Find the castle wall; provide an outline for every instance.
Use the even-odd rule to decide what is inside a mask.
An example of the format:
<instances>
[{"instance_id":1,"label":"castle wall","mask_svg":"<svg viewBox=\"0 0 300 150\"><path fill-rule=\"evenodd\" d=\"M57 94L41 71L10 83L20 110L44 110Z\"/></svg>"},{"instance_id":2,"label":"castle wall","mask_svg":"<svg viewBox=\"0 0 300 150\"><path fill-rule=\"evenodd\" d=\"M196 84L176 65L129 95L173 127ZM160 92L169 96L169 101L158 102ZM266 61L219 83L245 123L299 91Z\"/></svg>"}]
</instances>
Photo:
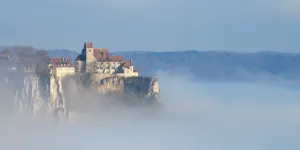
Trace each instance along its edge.
<instances>
[{"instance_id":1,"label":"castle wall","mask_svg":"<svg viewBox=\"0 0 300 150\"><path fill-rule=\"evenodd\" d=\"M86 57L84 62L82 61L77 61L76 64L76 70L74 70L78 73L95 73L112 75L117 74L117 76L129 77L138 76L138 72L135 72L132 65L131 60L125 64L121 64L126 62L123 61L123 57L117 56L110 56L115 59L109 59L109 53L107 49L100 48L93 48L92 43L85 43L84 48L81 55ZM122 69L119 65L123 65ZM128 67L130 68L125 68ZM106 75L101 75L104 76Z\"/></svg>"},{"instance_id":2,"label":"castle wall","mask_svg":"<svg viewBox=\"0 0 300 150\"><path fill-rule=\"evenodd\" d=\"M120 62L98 62L95 69L96 69L96 72L101 73L112 74L116 72L117 70L118 72L117 68L120 66Z\"/></svg>"},{"instance_id":3,"label":"castle wall","mask_svg":"<svg viewBox=\"0 0 300 150\"><path fill-rule=\"evenodd\" d=\"M134 72L130 73L120 73L116 74L116 76L123 77L137 77L138 76L138 72Z\"/></svg>"},{"instance_id":4,"label":"castle wall","mask_svg":"<svg viewBox=\"0 0 300 150\"><path fill-rule=\"evenodd\" d=\"M133 66L128 67L130 68L123 68L123 76L128 77L134 77L138 76L138 72L134 72L134 70Z\"/></svg>"},{"instance_id":5,"label":"castle wall","mask_svg":"<svg viewBox=\"0 0 300 150\"><path fill-rule=\"evenodd\" d=\"M85 62L83 61L76 61L75 68L75 72L81 72L81 73L85 72Z\"/></svg>"},{"instance_id":6,"label":"castle wall","mask_svg":"<svg viewBox=\"0 0 300 150\"><path fill-rule=\"evenodd\" d=\"M56 77L63 77L68 75L72 75L75 74L75 68L73 67L59 67L57 68L56 69Z\"/></svg>"},{"instance_id":7,"label":"castle wall","mask_svg":"<svg viewBox=\"0 0 300 150\"><path fill-rule=\"evenodd\" d=\"M94 52L93 48L87 48L86 51L86 65L85 63L86 68L86 72L89 73L94 72L94 63L96 60L94 56Z\"/></svg>"}]
</instances>

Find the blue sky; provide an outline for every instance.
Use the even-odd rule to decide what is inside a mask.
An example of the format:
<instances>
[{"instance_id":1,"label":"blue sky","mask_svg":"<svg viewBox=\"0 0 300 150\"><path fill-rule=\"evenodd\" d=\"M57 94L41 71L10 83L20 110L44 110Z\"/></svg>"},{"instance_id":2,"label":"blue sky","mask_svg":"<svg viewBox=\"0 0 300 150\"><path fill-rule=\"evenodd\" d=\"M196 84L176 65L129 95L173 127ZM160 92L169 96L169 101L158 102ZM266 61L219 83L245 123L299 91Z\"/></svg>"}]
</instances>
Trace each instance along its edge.
<instances>
[{"instance_id":1,"label":"blue sky","mask_svg":"<svg viewBox=\"0 0 300 150\"><path fill-rule=\"evenodd\" d=\"M296 52L300 51L300 0L180 0L64 0L54 0L50 1L30 0L23 1L11 0L0 0L1 4L0 9L0 45L32 45L39 48L53 49L58 48L67 48L79 51L82 47L83 41L92 41L96 47L107 47L114 51L123 50L184 50L188 49L207 50L223 50L246 51L272 50L288 52Z\"/></svg>"}]
</instances>

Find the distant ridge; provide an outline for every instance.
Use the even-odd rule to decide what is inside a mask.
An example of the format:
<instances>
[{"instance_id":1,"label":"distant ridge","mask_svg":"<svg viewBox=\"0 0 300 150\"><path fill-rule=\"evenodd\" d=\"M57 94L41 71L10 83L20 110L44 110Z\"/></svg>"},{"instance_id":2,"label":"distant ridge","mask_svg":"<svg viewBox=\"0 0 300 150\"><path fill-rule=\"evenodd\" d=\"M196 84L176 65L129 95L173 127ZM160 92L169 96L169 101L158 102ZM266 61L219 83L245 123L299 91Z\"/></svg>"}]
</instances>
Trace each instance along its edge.
<instances>
[{"instance_id":1,"label":"distant ridge","mask_svg":"<svg viewBox=\"0 0 300 150\"><path fill-rule=\"evenodd\" d=\"M198 78L208 80L245 80L249 81L256 80L265 80L273 78L280 78L286 80L300 80L300 53L289 53L270 51L252 52L254 53L244 52L216 51L201 51L191 50L189 51L180 51L176 52L172 51L161 52L139 51L115 52L111 54L124 56L124 59L132 59L136 65L136 69L141 70L141 75L148 76L153 76L157 70L166 70L174 72L180 72L181 69L187 70ZM78 53L74 51L63 49L65 50L52 50L48 51L50 57L67 56L74 61Z\"/></svg>"},{"instance_id":2,"label":"distant ridge","mask_svg":"<svg viewBox=\"0 0 300 150\"><path fill-rule=\"evenodd\" d=\"M64 49L58 49L54 50L48 50L48 54L50 58L65 57L66 57L73 61L74 62L79 53L76 53L75 51Z\"/></svg>"}]
</instances>

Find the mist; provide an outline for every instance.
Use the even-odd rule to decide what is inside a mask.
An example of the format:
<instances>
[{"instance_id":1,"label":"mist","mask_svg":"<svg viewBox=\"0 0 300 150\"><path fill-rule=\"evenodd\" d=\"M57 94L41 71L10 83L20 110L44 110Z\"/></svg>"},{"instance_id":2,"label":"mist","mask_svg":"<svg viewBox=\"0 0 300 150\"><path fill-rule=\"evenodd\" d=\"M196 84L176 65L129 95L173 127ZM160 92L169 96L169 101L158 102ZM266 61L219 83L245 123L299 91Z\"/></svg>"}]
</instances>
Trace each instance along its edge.
<instances>
[{"instance_id":1,"label":"mist","mask_svg":"<svg viewBox=\"0 0 300 150\"><path fill-rule=\"evenodd\" d=\"M99 116L90 116L83 114L78 114L80 119L66 123L57 121L50 117L33 117L11 113L9 105L12 98L9 92L1 89L1 108L2 112L0 126L0 149L21 150L54 150L79 150L83 149L90 150L96 149L123 150L210 150L295 150L300 148L300 108L300 92L282 87L256 83L226 82L197 82L191 74L173 74L163 71L159 71L156 75L160 84L160 89L163 106L163 110L156 116L138 115L138 111L132 111L129 109L116 109L114 113L99 113Z\"/></svg>"}]
</instances>

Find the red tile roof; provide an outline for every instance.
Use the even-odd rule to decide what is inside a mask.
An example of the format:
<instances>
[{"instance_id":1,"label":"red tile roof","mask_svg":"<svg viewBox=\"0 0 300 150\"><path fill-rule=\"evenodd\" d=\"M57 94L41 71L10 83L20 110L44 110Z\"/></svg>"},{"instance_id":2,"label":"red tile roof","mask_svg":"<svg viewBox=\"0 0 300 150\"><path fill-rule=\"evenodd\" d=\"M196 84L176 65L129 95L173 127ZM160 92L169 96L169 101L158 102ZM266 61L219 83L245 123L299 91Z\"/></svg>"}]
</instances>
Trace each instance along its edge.
<instances>
[{"instance_id":1,"label":"red tile roof","mask_svg":"<svg viewBox=\"0 0 300 150\"><path fill-rule=\"evenodd\" d=\"M125 61L123 66L124 68L128 68L134 65L132 63L131 61Z\"/></svg>"},{"instance_id":2,"label":"red tile roof","mask_svg":"<svg viewBox=\"0 0 300 150\"><path fill-rule=\"evenodd\" d=\"M53 67L57 68L55 67L74 67L74 66L70 60L66 58L52 58L51 61L51 65L52 63ZM69 66L65 66L63 65L68 65L69 63Z\"/></svg>"},{"instance_id":3,"label":"red tile roof","mask_svg":"<svg viewBox=\"0 0 300 150\"><path fill-rule=\"evenodd\" d=\"M93 53L93 54L97 61L103 62L124 62L123 67L128 68L131 66L133 66L131 61L125 61L125 63L123 59L123 56L110 56L110 55L107 48L94 48L93 47L92 43L88 42L85 42L84 49L89 48L93 48ZM84 55L85 51L83 50L81 55L80 55L74 60L77 61L85 61Z\"/></svg>"},{"instance_id":4,"label":"red tile roof","mask_svg":"<svg viewBox=\"0 0 300 150\"><path fill-rule=\"evenodd\" d=\"M93 48L93 44L90 42L85 42L85 43L84 47L87 48Z\"/></svg>"},{"instance_id":5,"label":"red tile roof","mask_svg":"<svg viewBox=\"0 0 300 150\"><path fill-rule=\"evenodd\" d=\"M123 62L123 56L110 56L109 59L109 61L116 62Z\"/></svg>"},{"instance_id":6,"label":"red tile roof","mask_svg":"<svg viewBox=\"0 0 300 150\"><path fill-rule=\"evenodd\" d=\"M94 58L95 57L97 61L108 61L109 59L109 53L107 49L95 49L93 50L94 54Z\"/></svg>"}]
</instances>

